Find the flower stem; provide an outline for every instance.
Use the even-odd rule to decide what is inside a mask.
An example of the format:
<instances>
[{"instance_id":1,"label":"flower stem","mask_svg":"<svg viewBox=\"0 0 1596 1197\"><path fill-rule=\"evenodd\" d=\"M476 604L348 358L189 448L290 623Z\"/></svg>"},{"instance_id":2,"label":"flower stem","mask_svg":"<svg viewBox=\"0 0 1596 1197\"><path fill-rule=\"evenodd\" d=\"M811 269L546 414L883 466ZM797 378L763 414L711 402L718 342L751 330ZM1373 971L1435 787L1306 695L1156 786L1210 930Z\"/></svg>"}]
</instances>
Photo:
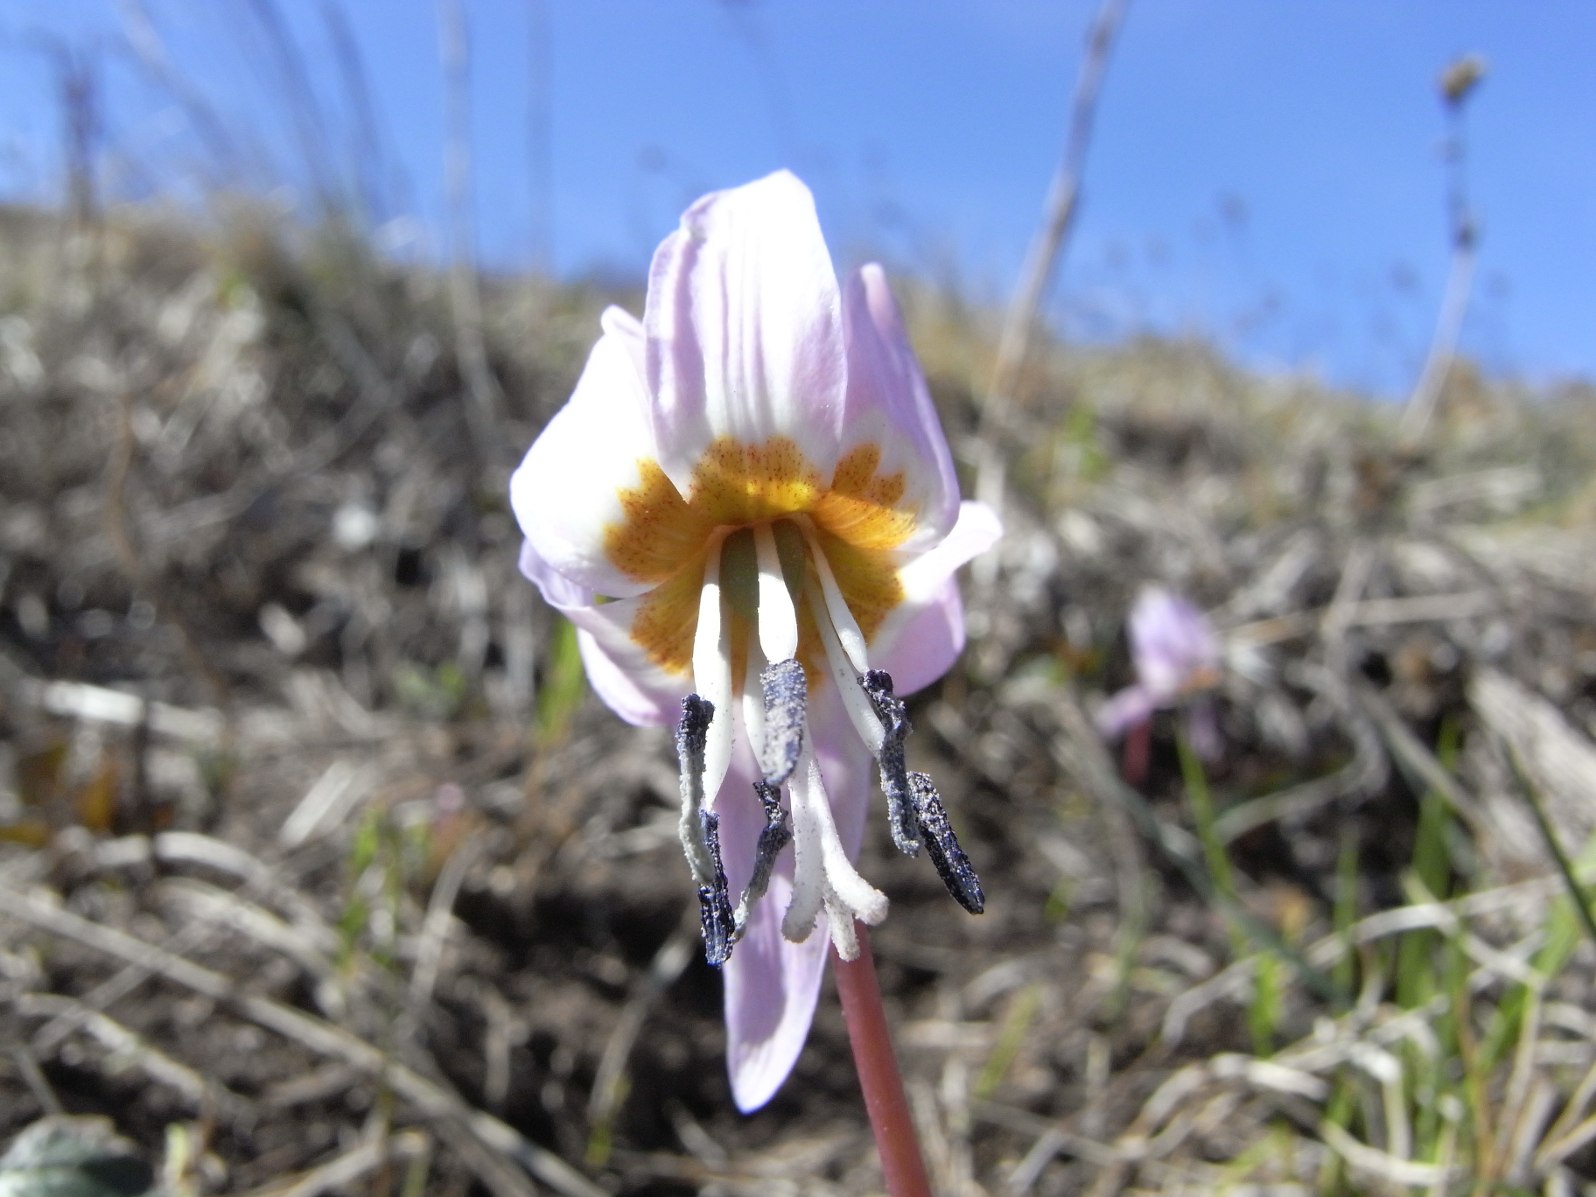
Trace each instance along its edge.
<instances>
[{"instance_id":1,"label":"flower stem","mask_svg":"<svg viewBox=\"0 0 1596 1197\"><path fill-rule=\"evenodd\" d=\"M875 1137L889 1197L931 1197L932 1192L894 1053L865 925L855 923L860 949L857 959L845 963L833 951L838 992L870 1123Z\"/></svg>"},{"instance_id":2,"label":"flower stem","mask_svg":"<svg viewBox=\"0 0 1596 1197\"><path fill-rule=\"evenodd\" d=\"M1140 786L1146 779L1149 764L1151 733L1151 719L1149 718L1131 726L1126 732L1123 745L1122 770L1125 779L1131 786Z\"/></svg>"}]
</instances>

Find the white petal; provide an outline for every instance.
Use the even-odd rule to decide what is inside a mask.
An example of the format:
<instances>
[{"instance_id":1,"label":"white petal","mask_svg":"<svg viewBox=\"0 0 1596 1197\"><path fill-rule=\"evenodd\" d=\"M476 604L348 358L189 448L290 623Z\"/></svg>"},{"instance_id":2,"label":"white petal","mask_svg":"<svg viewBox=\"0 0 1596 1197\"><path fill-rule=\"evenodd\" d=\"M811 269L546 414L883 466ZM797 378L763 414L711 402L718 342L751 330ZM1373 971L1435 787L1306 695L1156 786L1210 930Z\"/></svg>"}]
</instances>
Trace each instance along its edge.
<instances>
[{"instance_id":1,"label":"white petal","mask_svg":"<svg viewBox=\"0 0 1596 1197\"><path fill-rule=\"evenodd\" d=\"M523 546L520 565L524 574L538 585L546 601L578 627L578 645L590 683L603 701L621 718L637 726L672 724L679 715L679 701L689 688L686 677L665 671L653 663L631 637L631 626L642 599L635 598L595 605L593 593L549 569L529 543Z\"/></svg>"},{"instance_id":2,"label":"white petal","mask_svg":"<svg viewBox=\"0 0 1596 1197\"><path fill-rule=\"evenodd\" d=\"M1001 526L994 512L984 504L967 501L961 504L957 523L941 543L900 568L899 577L906 596L878 628L871 647L872 662L892 674L897 692L910 694L942 676L951 666L964 644L963 613L954 574L958 567L993 545L1001 537Z\"/></svg>"},{"instance_id":3,"label":"white petal","mask_svg":"<svg viewBox=\"0 0 1596 1197\"><path fill-rule=\"evenodd\" d=\"M898 573L908 602L928 600L940 590L942 583L962 565L994 545L1002 534L1001 523L995 511L984 503L967 501L960 504L956 523L939 543L907 562Z\"/></svg>"},{"instance_id":4,"label":"white petal","mask_svg":"<svg viewBox=\"0 0 1596 1197\"><path fill-rule=\"evenodd\" d=\"M872 443L882 450L878 474L903 473L906 486L900 506L918 513L915 531L904 547L910 553L939 541L955 523L959 500L959 490L948 446L924 378L881 267L872 262L854 274L845 286L843 306L848 358L844 451L857 444Z\"/></svg>"},{"instance_id":5,"label":"white petal","mask_svg":"<svg viewBox=\"0 0 1596 1197\"><path fill-rule=\"evenodd\" d=\"M627 576L605 555L605 528L622 520L621 492L639 485L641 464L657 458L647 394L636 366L636 342L625 315L617 311L605 321L614 331L605 333L595 345L571 397L534 442L510 481L511 504L520 527L539 555L553 570L599 594L618 598L642 593L653 585Z\"/></svg>"},{"instance_id":6,"label":"white petal","mask_svg":"<svg viewBox=\"0 0 1596 1197\"><path fill-rule=\"evenodd\" d=\"M645 315L648 385L657 402L652 414L663 467L679 488L686 488L694 465L709 442L722 435L753 446L780 435L794 439L809 461L827 477L836 460L846 378L846 355L838 284L807 187L785 171L747 185L703 197L684 214L680 229L660 245L651 268Z\"/></svg>"}]
</instances>

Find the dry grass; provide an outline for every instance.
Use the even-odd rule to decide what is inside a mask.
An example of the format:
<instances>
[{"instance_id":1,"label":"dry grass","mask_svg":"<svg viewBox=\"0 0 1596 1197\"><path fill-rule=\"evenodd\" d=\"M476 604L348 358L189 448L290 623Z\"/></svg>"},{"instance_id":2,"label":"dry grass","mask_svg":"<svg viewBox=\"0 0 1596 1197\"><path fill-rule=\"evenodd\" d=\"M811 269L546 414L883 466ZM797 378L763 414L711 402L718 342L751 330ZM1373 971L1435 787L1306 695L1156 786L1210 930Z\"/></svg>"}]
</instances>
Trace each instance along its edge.
<instances>
[{"instance_id":1,"label":"dry grass","mask_svg":"<svg viewBox=\"0 0 1596 1197\"><path fill-rule=\"evenodd\" d=\"M689 887L674 831L675 778L665 735L627 730L585 695L562 633L515 572L517 536L504 499L508 469L569 391L595 329L601 294L503 282L483 294L482 350L507 408L493 437L469 422L445 278L387 267L335 234L288 247L271 221L240 214L206 237L133 215L87 231L11 211L0 291L0 820L0 1038L0 1140L49 1113L105 1114L178 1193L869 1193L879 1182L837 1014L827 1004L796 1076L767 1113L736 1117L723 1082L718 982L697 958ZM913 704L915 761L935 771L990 895L987 915L968 920L876 830L866 852L895 909L875 938L914 1104L943 1194L1596 1192L1596 956L1534 818L1533 796L1589 889L1596 815L1596 395L1527 396L1465 377L1449 389L1425 454L1396 452L1392 415L1297 380L1250 378L1195 345L1155 343L1041 356L1019 383L1029 401L981 423L1005 465L1006 541L967 581L972 644L957 672ZM1183 589L1210 611L1226 636L1222 758L1198 772L1179 752L1176 719L1158 721L1147 780L1127 786L1089 711L1128 672L1120 628L1129 599L1148 580ZM909 296L918 341L959 454L968 463L991 342L981 319L930 293Z\"/></svg>"}]
</instances>

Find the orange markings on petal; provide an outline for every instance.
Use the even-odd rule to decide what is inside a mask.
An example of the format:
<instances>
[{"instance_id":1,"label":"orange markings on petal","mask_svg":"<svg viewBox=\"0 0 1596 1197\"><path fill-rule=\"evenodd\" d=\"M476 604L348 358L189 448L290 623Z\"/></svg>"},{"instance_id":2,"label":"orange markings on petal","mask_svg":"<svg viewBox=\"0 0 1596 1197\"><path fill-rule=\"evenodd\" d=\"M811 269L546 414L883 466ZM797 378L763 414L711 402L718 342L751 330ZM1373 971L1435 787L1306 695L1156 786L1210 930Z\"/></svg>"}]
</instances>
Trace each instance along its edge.
<instances>
[{"instance_id":1,"label":"orange markings on petal","mask_svg":"<svg viewBox=\"0 0 1596 1197\"><path fill-rule=\"evenodd\" d=\"M618 492L624 520L607 526L604 533L605 555L616 568L636 581L660 583L675 575L689 557L702 551L712 525L705 525L699 512L683 499L661 467L651 459L639 462L639 485Z\"/></svg>"},{"instance_id":2,"label":"orange markings on petal","mask_svg":"<svg viewBox=\"0 0 1596 1197\"><path fill-rule=\"evenodd\" d=\"M775 437L760 445L748 445L723 437L713 441L694 469L689 490L691 504L714 524L724 526L746 526L811 509L824 486L818 473L809 465L796 443L785 437Z\"/></svg>"},{"instance_id":3,"label":"orange markings on petal","mask_svg":"<svg viewBox=\"0 0 1596 1197\"><path fill-rule=\"evenodd\" d=\"M916 512L899 508L906 490L903 472L880 475L881 450L874 443L856 446L839 461L828 486L792 439L780 436L752 446L724 436L713 441L693 469L685 499L655 461L639 462L639 484L618 493L623 518L605 528L604 545L608 560L629 577L655 586L641 600L631 635L657 665L678 675L690 672L706 546L716 529L749 527L790 516L809 515L844 598L867 640L904 597L893 552L914 530ZM813 614L800 601L800 659L814 684L822 656ZM754 612L727 611L734 653L746 653ZM733 676L742 677L740 660Z\"/></svg>"},{"instance_id":4,"label":"orange markings on petal","mask_svg":"<svg viewBox=\"0 0 1596 1197\"><path fill-rule=\"evenodd\" d=\"M890 475L877 475L881 454L876 444L866 444L854 448L840 460L835 471L831 488L821 496L813 511L817 524L857 547L880 550L895 548L909 536L915 525L915 513L898 508L905 491L905 480L901 471Z\"/></svg>"},{"instance_id":5,"label":"orange markings on petal","mask_svg":"<svg viewBox=\"0 0 1596 1197\"><path fill-rule=\"evenodd\" d=\"M799 602L797 610L799 633L799 640L796 656L805 673L808 686L812 692L825 683L827 676L825 650L812 608L808 602Z\"/></svg>"},{"instance_id":6,"label":"orange markings on petal","mask_svg":"<svg viewBox=\"0 0 1596 1197\"><path fill-rule=\"evenodd\" d=\"M904 592L893 558L887 553L853 544L821 529L816 535L843 597L867 641L871 639L888 614L903 601Z\"/></svg>"},{"instance_id":7,"label":"orange markings on petal","mask_svg":"<svg viewBox=\"0 0 1596 1197\"><path fill-rule=\"evenodd\" d=\"M705 558L701 551L672 577L643 596L632 622L631 633L633 639L656 665L672 674L687 674L691 669L700 593L703 582Z\"/></svg>"}]
</instances>

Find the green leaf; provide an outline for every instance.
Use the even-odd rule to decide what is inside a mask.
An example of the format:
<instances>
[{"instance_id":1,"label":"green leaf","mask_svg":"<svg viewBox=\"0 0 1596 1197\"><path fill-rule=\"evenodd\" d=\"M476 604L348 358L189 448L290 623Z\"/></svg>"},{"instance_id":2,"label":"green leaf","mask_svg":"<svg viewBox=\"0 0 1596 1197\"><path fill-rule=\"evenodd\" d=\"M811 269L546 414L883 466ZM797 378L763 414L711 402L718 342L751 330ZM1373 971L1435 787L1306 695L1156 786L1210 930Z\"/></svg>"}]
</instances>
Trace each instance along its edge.
<instances>
[{"instance_id":1,"label":"green leaf","mask_svg":"<svg viewBox=\"0 0 1596 1197\"><path fill-rule=\"evenodd\" d=\"M117 1135L108 1118L53 1116L38 1120L19 1134L0 1160L0 1197L153 1197L154 1173L133 1144Z\"/></svg>"},{"instance_id":2,"label":"green leaf","mask_svg":"<svg viewBox=\"0 0 1596 1197\"><path fill-rule=\"evenodd\" d=\"M575 627L562 619L556 625L552 641L548 647L545 674L537 696L535 734L539 744L552 744L560 742L567 732L572 718L581 704L586 693L585 672L581 659Z\"/></svg>"}]
</instances>

